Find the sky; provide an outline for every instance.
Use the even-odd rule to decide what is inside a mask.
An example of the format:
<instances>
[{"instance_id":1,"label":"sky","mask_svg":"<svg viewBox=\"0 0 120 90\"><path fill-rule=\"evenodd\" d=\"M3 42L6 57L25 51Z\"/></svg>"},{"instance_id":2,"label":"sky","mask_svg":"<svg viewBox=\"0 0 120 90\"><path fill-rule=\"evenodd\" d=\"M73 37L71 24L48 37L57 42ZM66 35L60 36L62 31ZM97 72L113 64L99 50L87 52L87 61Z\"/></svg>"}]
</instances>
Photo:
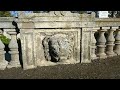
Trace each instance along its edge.
<instances>
[{"instance_id":1,"label":"sky","mask_svg":"<svg viewBox=\"0 0 120 90\"><path fill-rule=\"evenodd\" d=\"M108 17L108 11L99 11L99 17L103 18L106 17L104 18ZM18 15L18 11L10 11L12 16L17 17ZM32 11L23 11L26 13L32 13Z\"/></svg>"},{"instance_id":2,"label":"sky","mask_svg":"<svg viewBox=\"0 0 120 90\"><path fill-rule=\"evenodd\" d=\"M19 16L18 15L18 11L10 11L11 15L15 17ZM25 13L32 13L32 11L25 11Z\"/></svg>"}]
</instances>

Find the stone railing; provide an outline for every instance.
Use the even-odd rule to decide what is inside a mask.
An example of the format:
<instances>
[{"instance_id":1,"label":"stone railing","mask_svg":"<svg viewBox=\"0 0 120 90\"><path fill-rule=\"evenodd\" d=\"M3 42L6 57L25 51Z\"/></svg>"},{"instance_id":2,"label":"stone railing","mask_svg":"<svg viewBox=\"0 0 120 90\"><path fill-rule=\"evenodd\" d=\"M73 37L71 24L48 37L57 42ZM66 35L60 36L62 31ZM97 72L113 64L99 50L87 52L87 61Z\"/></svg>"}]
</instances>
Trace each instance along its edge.
<instances>
[{"instance_id":1,"label":"stone railing","mask_svg":"<svg viewBox=\"0 0 120 90\"><path fill-rule=\"evenodd\" d=\"M63 64L87 63L90 63L92 60L104 58L120 55L120 19L118 18L105 18L103 19L95 18L95 13L89 14L83 14L73 13L66 11L52 11L48 13L39 13L20 14L21 16L18 18L0 18L0 28L4 31L10 35L11 40L8 46L11 50L8 52L11 56L11 58L10 62L6 61L5 59L5 55L6 51L4 51L5 46L4 45L0 40L0 69L3 70L6 68L19 67L21 66L20 61L20 57L21 59L23 64L23 68L24 70L38 67L39 66L45 66ZM20 31L20 35L21 47L19 45L17 41L18 32L15 30L19 29ZM22 48L20 53L17 48ZM0 35L2 35L2 31L0 31Z\"/></svg>"},{"instance_id":2,"label":"stone railing","mask_svg":"<svg viewBox=\"0 0 120 90\"><path fill-rule=\"evenodd\" d=\"M17 41L17 37L16 26L15 28L13 24L12 26L12 22L14 21L14 18L8 17L3 18L5 17L1 17L0 20L0 29L1 27L0 32L0 36L5 34L2 34L5 32L7 36L8 34L10 41L10 43L9 41L8 48L11 50L9 51L5 51L5 44L3 44L3 43L0 39L0 70L4 70L5 68L20 67L21 65L20 66L19 56L18 45ZM6 59L5 57L7 57L7 60ZM9 56L9 61L8 59ZM7 56L6 55L7 53Z\"/></svg>"},{"instance_id":3,"label":"stone railing","mask_svg":"<svg viewBox=\"0 0 120 90\"><path fill-rule=\"evenodd\" d=\"M93 28L92 33L92 44L91 48L92 46L91 51L91 60L93 60L99 58L105 58L114 56L119 55L120 55L120 19L118 18L110 18L102 19L96 18L95 21L95 25L97 25Z\"/></svg>"},{"instance_id":4,"label":"stone railing","mask_svg":"<svg viewBox=\"0 0 120 90\"><path fill-rule=\"evenodd\" d=\"M105 58L110 57L115 55L119 55L119 32L120 20L115 18L105 18L103 19L95 18L95 13L89 14L82 14L74 13L63 11L52 11L48 13L35 13L23 15L20 17L18 21L19 27L21 30L21 39L23 55L23 68L26 69L34 68L38 66L44 66L60 64L59 63L47 63L50 62L46 60L45 52L49 51L49 49L45 48L47 47L43 48L42 41L47 37L52 39L53 37L57 39L61 34L62 37L62 34L67 34L71 36L72 36L73 33L74 38L74 42L73 56L74 60L72 61L68 60L67 63L90 63L93 60L99 58ZM66 62L60 62L61 65L62 64L66 63ZM57 36L54 35L57 34Z\"/></svg>"},{"instance_id":5,"label":"stone railing","mask_svg":"<svg viewBox=\"0 0 120 90\"><path fill-rule=\"evenodd\" d=\"M93 60L99 58L105 58L114 56L119 55L120 55L120 28L119 26L117 27L110 25L112 26L106 27L104 27L94 28L92 32L92 41L91 48L92 46L91 51L91 59Z\"/></svg>"}]
</instances>

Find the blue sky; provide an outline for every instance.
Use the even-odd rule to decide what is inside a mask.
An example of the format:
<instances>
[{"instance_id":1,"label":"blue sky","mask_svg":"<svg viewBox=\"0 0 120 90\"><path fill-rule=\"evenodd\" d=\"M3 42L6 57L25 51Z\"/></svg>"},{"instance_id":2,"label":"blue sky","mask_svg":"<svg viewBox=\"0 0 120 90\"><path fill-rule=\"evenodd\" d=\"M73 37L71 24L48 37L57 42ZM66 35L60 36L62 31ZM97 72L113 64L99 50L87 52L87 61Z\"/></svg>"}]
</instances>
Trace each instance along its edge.
<instances>
[{"instance_id":1,"label":"blue sky","mask_svg":"<svg viewBox=\"0 0 120 90\"><path fill-rule=\"evenodd\" d=\"M10 11L11 15L17 17L18 15L18 11ZM33 11L23 11L26 13L31 13Z\"/></svg>"}]
</instances>

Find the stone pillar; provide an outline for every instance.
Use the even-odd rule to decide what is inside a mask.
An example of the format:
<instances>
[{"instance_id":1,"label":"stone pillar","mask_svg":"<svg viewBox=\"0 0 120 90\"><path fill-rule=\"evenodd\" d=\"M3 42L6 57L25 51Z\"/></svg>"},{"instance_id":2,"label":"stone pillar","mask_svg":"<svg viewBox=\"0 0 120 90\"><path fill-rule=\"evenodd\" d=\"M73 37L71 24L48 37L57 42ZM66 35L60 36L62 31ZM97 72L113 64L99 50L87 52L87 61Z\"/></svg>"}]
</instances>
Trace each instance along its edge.
<instances>
[{"instance_id":1,"label":"stone pillar","mask_svg":"<svg viewBox=\"0 0 120 90\"><path fill-rule=\"evenodd\" d=\"M8 32L11 36L11 40L9 44L10 52L11 56L11 60L8 65L7 68L18 67L22 66L20 64L19 57L18 46L16 34L18 34L14 31L10 31Z\"/></svg>"},{"instance_id":2,"label":"stone pillar","mask_svg":"<svg viewBox=\"0 0 120 90\"><path fill-rule=\"evenodd\" d=\"M4 70L8 64L8 63L5 59L5 51L4 50L5 46L2 42L0 38L0 70ZM2 35L2 31L0 29L0 37Z\"/></svg>"},{"instance_id":3,"label":"stone pillar","mask_svg":"<svg viewBox=\"0 0 120 90\"><path fill-rule=\"evenodd\" d=\"M114 56L116 54L113 52L113 48L115 44L114 43L115 39L113 33L113 32L116 30L112 29L112 27L109 29L108 30L107 42L106 46L107 44L106 48L106 52L107 56Z\"/></svg>"},{"instance_id":4,"label":"stone pillar","mask_svg":"<svg viewBox=\"0 0 120 90\"><path fill-rule=\"evenodd\" d=\"M96 31L97 32L96 30L98 29L95 30L92 30L92 36L90 37L92 37L91 41L92 39L91 51L91 58L92 60L97 59L96 52L95 53L96 45L96 40L94 35Z\"/></svg>"},{"instance_id":5,"label":"stone pillar","mask_svg":"<svg viewBox=\"0 0 120 90\"><path fill-rule=\"evenodd\" d=\"M116 30L115 41L115 47L114 52L118 55L120 55L120 28Z\"/></svg>"},{"instance_id":6,"label":"stone pillar","mask_svg":"<svg viewBox=\"0 0 120 90\"><path fill-rule=\"evenodd\" d=\"M81 63L91 63L91 40L92 42L91 38L92 30L94 28L82 28L81 32L82 30L82 35L81 46L82 44L81 49L81 53L80 51L81 55Z\"/></svg>"},{"instance_id":7,"label":"stone pillar","mask_svg":"<svg viewBox=\"0 0 120 90\"><path fill-rule=\"evenodd\" d=\"M98 40L96 41L98 41L97 46L97 56L100 58L106 58L105 50L106 44L105 46L106 40L104 33L107 31L101 28L102 29L98 30L99 34Z\"/></svg>"}]
</instances>

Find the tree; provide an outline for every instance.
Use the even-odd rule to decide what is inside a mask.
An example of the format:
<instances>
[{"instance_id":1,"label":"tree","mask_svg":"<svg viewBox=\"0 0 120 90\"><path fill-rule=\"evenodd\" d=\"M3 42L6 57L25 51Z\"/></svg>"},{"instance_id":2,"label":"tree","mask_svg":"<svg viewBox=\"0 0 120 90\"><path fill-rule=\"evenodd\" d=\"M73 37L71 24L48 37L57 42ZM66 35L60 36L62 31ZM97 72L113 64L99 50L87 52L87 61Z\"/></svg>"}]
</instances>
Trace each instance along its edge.
<instances>
[{"instance_id":1,"label":"tree","mask_svg":"<svg viewBox=\"0 0 120 90\"><path fill-rule=\"evenodd\" d=\"M79 14L87 13L87 11L70 11L73 13L81 13Z\"/></svg>"},{"instance_id":2,"label":"tree","mask_svg":"<svg viewBox=\"0 0 120 90\"><path fill-rule=\"evenodd\" d=\"M120 11L109 11L109 17L111 17L114 18L112 17L120 18Z\"/></svg>"},{"instance_id":3,"label":"tree","mask_svg":"<svg viewBox=\"0 0 120 90\"><path fill-rule=\"evenodd\" d=\"M10 17L11 15L10 11L0 11L0 17Z\"/></svg>"},{"instance_id":4,"label":"tree","mask_svg":"<svg viewBox=\"0 0 120 90\"><path fill-rule=\"evenodd\" d=\"M33 11L33 13L41 13L48 12L50 11Z\"/></svg>"}]
</instances>

